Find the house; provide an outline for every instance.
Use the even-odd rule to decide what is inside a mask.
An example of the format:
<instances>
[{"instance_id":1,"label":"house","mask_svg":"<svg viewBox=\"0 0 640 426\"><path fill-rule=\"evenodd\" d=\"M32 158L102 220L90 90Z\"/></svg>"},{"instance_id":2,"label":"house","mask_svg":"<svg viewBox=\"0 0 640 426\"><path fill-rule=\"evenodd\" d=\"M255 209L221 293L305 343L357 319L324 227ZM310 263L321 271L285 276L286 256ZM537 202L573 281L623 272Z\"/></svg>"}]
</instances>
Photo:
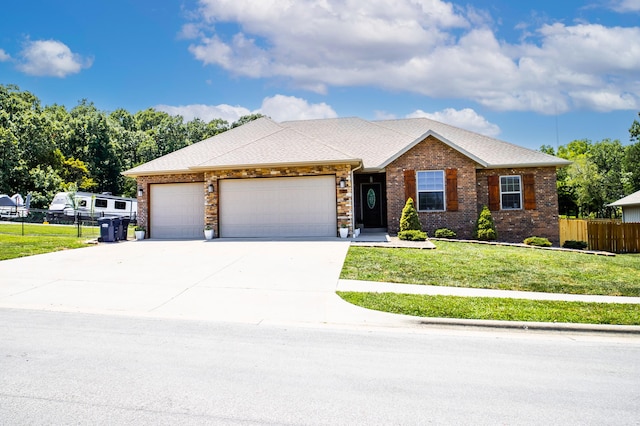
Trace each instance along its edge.
<instances>
[{"instance_id":1,"label":"house","mask_svg":"<svg viewBox=\"0 0 640 426\"><path fill-rule=\"evenodd\" d=\"M361 228L363 232L386 229L391 235L398 232L401 211L408 197L414 198L425 231L432 235L435 229L445 227L455 230L460 238L471 238L478 214L484 204L491 208L500 240L519 242L531 235L546 237L557 243L559 239L556 168L567 165L568 161L425 118L372 121L356 118L320 119L277 123L268 118L261 118L126 171L124 175L136 177L138 186L138 221L149 229L148 236L154 238L201 238L204 224L213 226L218 237L336 236L341 225Z\"/></svg>"},{"instance_id":2,"label":"house","mask_svg":"<svg viewBox=\"0 0 640 426\"><path fill-rule=\"evenodd\" d=\"M623 216L623 223L640 223L640 190L634 193L616 201L616 202L609 204L609 206L619 206L622 208Z\"/></svg>"}]
</instances>

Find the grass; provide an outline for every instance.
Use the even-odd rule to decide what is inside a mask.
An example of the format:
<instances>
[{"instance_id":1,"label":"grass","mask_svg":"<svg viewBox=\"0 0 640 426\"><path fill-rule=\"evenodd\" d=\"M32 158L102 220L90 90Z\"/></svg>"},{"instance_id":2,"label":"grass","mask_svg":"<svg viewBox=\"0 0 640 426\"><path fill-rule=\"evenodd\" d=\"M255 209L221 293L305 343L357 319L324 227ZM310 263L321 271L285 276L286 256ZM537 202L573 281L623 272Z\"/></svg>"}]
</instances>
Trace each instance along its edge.
<instances>
[{"instance_id":1,"label":"grass","mask_svg":"<svg viewBox=\"0 0 640 426\"><path fill-rule=\"evenodd\" d=\"M341 297L348 302L365 308L400 314L427 317L518 321L628 325L640 325L640 306L629 304L569 302L561 301L539 301L518 299L475 297L413 295L386 293L337 292Z\"/></svg>"},{"instance_id":2,"label":"grass","mask_svg":"<svg viewBox=\"0 0 640 426\"><path fill-rule=\"evenodd\" d=\"M75 225L47 225L35 223L24 223L24 228L22 223L4 223L0 224L0 234L22 235L24 229L24 236L36 236L41 235L52 236L77 237L78 233L78 227ZM82 238L98 237L100 233L100 229L96 226L82 226Z\"/></svg>"},{"instance_id":3,"label":"grass","mask_svg":"<svg viewBox=\"0 0 640 426\"><path fill-rule=\"evenodd\" d=\"M627 296L640 296L640 255L620 255L613 257L597 256L571 252L514 247L438 241L436 250L427 250L363 247L350 247L340 278L345 279L429 285L580 294Z\"/></svg>"},{"instance_id":4,"label":"grass","mask_svg":"<svg viewBox=\"0 0 640 426\"><path fill-rule=\"evenodd\" d=\"M69 249L80 248L90 246L85 242L86 238L69 237L61 236L51 238L44 236L0 235L0 260L3 260Z\"/></svg>"}]
</instances>

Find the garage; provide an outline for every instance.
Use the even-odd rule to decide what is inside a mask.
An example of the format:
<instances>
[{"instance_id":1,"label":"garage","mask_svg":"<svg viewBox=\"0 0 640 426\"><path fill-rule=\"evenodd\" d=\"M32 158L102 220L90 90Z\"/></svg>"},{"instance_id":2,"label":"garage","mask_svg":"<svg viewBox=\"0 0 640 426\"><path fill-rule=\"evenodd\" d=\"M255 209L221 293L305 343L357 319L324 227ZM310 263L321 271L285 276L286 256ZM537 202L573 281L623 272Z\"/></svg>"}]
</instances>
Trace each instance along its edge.
<instances>
[{"instance_id":1,"label":"garage","mask_svg":"<svg viewBox=\"0 0 640 426\"><path fill-rule=\"evenodd\" d=\"M203 182L195 183L150 184L150 238L180 239L203 238L204 216L204 195Z\"/></svg>"},{"instance_id":2,"label":"garage","mask_svg":"<svg viewBox=\"0 0 640 426\"><path fill-rule=\"evenodd\" d=\"M219 209L220 235L226 237L335 237L337 232L335 175L324 176L273 178L229 179L219 181L220 199Z\"/></svg>"}]
</instances>

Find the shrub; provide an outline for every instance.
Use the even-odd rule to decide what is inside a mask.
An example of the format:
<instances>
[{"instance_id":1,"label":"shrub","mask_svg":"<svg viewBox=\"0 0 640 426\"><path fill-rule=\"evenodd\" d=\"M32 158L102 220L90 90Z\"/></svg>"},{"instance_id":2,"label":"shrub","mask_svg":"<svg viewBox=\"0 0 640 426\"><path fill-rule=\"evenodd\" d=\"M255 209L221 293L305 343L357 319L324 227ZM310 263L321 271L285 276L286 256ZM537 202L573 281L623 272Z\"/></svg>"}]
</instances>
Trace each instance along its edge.
<instances>
[{"instance_id":1,"label":"shrub","mask_svg":"<svg viewBox=\"0 0 640 426\"><path fill-rule=\"evenodd\" d=\"M528 238L524 239L524 244L534 246L545 247L549 247L552 245L550 241L546 238L533 236Z\"/></svg>"},{"instance_id":2,"label":"shrub","mask_svg":"<svg viewBox=\"0 0 640 426\"><path fill-rule=\"evenodd\" d=\"M415 208L413 199L410 197L407 201L402 211L400 222L400 231L404 231L415 230L421 231L422 227L419 219L418 214Z\"/></svg>"},{"instance_id":3,"label":"shrub","mask_svg":"<svg viewBox=\"0 0 640 426\"><path fill-rule=\"evenodd\" d=\"M440 228L436 230L434 234L436 238L455 238L457 235L454 231L447 228Z\"/></svg>"},{"instance_id":4,"label":"shrub","mask_svg":"<svg viewBox=\"0 0 640 426\"><path fill-rule=\"evenodd\" d=\"M588 247L588 243L583 241L569 240L568 240L563 243L563 248L573 249L582 250L586 249Z\"/></svg>"},{"instance_id":5,"label":"shrub","mask_svg":"<svg viewBox=\"0 0 640 426\"><path fill-rule=\"evenodd\" d=\"M398 238L402 240L413 241L425 241L428 235L424 232L419 230L407 230L405 231L400 231L398 234Z\"/></svg>"},{"instance_id":6,"label":"shrub","mask_svg":"<svg viewBox=\"0 0 640 426\"><path fill-rule=\"evenodd\" d=\"M486 205L485 205L479 215L475 228L474 235L476 239L485 241L497 239L497 234L492 216L490 211Z\"/></svg>"}]
</instances>

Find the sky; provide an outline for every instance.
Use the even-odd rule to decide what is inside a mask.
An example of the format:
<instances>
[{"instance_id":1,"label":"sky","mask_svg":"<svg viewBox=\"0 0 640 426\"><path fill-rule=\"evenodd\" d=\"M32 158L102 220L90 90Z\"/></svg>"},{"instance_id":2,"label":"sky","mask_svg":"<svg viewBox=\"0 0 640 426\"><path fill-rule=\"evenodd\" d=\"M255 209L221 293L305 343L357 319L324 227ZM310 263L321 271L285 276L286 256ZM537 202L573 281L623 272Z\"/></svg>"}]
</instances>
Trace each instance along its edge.
<instances>
[{"instance_id":1,"label":"sky","mask_svg":"<svg viewBox=\"0 0 640 426\"><path fill-rule=\"evenodd\" d=\"M221 118L231 122L249 113L262 113L277 121L355 116L369 120L417 117L426 117L534 149L546 144L556 147L577 139L618 139L624 144L629 144L629 129L640 111L640 0L465 0L41 0L3 1L0 31L0 85L13 84L36 95L44 105L59 104L71 109L85 98L107 113L121 107L132 113L149 108L182 115L185 120Z\"/></svg>"}]
</instances>

